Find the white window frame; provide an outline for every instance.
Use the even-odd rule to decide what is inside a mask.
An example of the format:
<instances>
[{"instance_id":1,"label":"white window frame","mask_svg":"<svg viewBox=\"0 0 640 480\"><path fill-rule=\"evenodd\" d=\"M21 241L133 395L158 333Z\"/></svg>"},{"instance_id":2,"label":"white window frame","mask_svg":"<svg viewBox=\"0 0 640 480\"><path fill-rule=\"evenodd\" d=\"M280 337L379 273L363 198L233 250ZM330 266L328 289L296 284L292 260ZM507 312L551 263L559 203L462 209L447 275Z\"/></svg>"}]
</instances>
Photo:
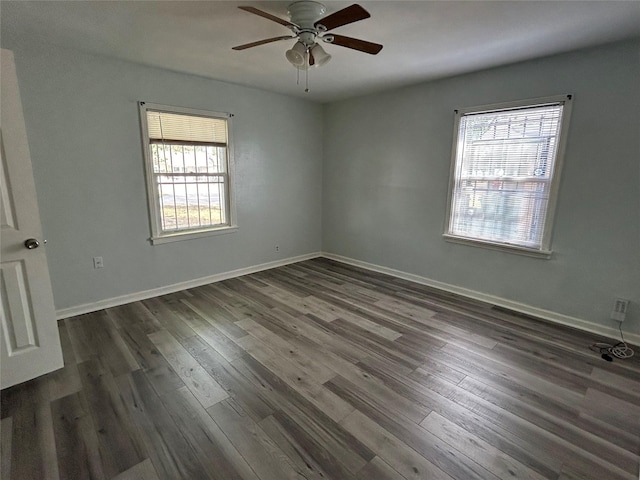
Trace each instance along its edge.
<instances>
[{"instance_id":1,"label":"white window frame","mask_svg":"<svg viewBox=\"0 0 640 480\"><path fill-rule=\"evenodd\" d=\"M145 167L150 225L151 233L150 240L152 244L160 244L235 232L237 229L233 181L235 176L231 120L232 114L228 113L203 110L150 103L140 101L139 106ZM225 193L226 223L208 227L174 231L163 231L162 226L158 187L153 169L153 163L150 157L150 141L147 120L147 111L155 111L221 119L225 120L227 125L227 135L226 156L227 160Z\"/></svg>"},{"instance_id":2,"label":"white window frame","mask_svg":"<svg viewBox=\"0 0 640 480\"><path fill-rule=\"evenodd\" d=\"M445 227L443 236L446 241L472 246L481 247L540 258L551 258L552 254L551 245L552 234L561 174L568 132L572 101L573 96L569 94L539 98L464 108L455 110L454 132L449 185L447 201ZM557 104L563 105L556 157L551 175L549 197L540 248L533 248L520 245L498 242L472 237L461 236L450 233L451 229L453 196L455 188L458 156L458 150L462 145L462 141L459 137L461 119L466 115L488 113L520 109L524 109Z\"/></svg>"}]
</instances>

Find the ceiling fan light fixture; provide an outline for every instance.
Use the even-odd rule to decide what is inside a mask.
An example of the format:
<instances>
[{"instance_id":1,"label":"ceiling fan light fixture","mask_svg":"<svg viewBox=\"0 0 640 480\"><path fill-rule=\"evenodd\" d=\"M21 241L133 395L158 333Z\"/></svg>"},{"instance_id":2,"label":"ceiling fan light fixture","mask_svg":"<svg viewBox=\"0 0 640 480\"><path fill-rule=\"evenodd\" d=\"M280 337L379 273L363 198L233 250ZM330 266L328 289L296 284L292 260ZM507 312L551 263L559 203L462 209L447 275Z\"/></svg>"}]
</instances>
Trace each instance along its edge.
<instances>
[{"instance_id":1,"label":"ceiling fan light fixture","mask_svg":"<svg viewBox=\"0 0 640 480\"><path fill-rule=\"evenodd\" d=\"M286 51L286 57L289 62L294 66L298 68L304 66L306 62L307 47L301 42L298 40L290 50Z\"/></svg>"},{"instance_id":2,"label":"ceiling fan light fixture","mask_svg":"<svg viewBox=\"0 0 640 480\"><path fill-rule=\"evenodd\" d=\"M318 44L316 42L310 50L310 52L314 59L315 63L314 65L319 67L324 65L330 61L332 57Z\"/></svg>"}]
</instances>

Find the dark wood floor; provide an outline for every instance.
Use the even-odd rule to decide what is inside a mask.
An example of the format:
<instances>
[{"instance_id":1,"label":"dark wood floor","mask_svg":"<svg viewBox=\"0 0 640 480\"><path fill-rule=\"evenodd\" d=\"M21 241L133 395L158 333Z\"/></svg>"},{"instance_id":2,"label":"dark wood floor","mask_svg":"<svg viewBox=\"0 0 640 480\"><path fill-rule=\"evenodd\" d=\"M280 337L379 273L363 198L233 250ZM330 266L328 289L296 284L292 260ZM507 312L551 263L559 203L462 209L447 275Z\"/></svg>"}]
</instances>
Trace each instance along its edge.
<instances>
[{"instance_id":1,"label":"dark wood floor","mask_svg":"<svg viewBox=\"0 0 640 480\"><path fill-rule=\"evenodd\" d=\"M433 290L424 286L321 258L65 320L59 323L66 368L2 392L2 479L243 479L248 480L523 479L601 480L638 479L640 436L640 360L606 362L587 346L602 339Z\"/></svg>"}]
</instances>

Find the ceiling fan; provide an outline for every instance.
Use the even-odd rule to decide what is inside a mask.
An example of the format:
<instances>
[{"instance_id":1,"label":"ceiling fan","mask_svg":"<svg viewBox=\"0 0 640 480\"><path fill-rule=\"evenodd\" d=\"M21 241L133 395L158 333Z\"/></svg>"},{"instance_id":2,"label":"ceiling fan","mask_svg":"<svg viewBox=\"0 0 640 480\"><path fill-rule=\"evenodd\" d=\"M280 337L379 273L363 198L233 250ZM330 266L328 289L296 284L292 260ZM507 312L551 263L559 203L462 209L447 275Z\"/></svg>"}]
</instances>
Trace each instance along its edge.
<instances>
[{"instance_id":1,"label":"ceiling fan","mask_svg":"<svg viewBox=\"0 0 640 480\"><path fill-rule=\"evenodd\" d=\"M290 29L293 34L274 37L233 47L233 50L242 50L273 42L297 38L296 42L291 49L286 52L286 58L292 65L301 70L307 70L312 66L320 66L325 64L331 59L331 55L327 54L317 41L320 41L352 49L373 55L379 53L383 46L378 44L359 39L331 33L326 33L338 27L369 18L370 14L360 5L355 4L323 17L326 12L325 6L318 2L307 0L293 2L288 7L290 22L251 6L239 6L238 8L278 23Z\"/></svg>"}]
</instances>

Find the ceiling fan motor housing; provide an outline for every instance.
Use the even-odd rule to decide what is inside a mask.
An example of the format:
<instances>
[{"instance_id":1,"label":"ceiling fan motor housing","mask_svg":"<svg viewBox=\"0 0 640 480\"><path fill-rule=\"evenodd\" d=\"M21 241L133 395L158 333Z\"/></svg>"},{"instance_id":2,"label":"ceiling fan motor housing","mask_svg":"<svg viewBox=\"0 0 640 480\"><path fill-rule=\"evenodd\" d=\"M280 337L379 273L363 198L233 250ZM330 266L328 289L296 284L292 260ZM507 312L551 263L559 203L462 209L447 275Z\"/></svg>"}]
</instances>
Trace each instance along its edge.
<instances>
[{"instance_id":1,"label":"ceiling fan motor housing","mask_svg":"<svg viewBox=\"0 0 640 480\"><path fill-rule=\"evenodd\" d=\"M288 7L288 13L292 22L303 29L311 29L315 30L314 23L318 20L323 17L326 12L326 8L322 3L311 1L299 1L291 3Z\"/></svg>"},{"instance_id":2,"label":"ceiling fan motor housing","mask_svg":"<svg viewBox=\"0 0 640 480\"><path fill-rule=\"evenodd\" d=\"M296 24L299 28L297 32L299 39L304 45L308 47L313 45L319 32L314 23L318 20L323 17L326 12L326 7L322 4L318 2L304 0L292 3L288 7L288 13L292 23Z\"/></svg>"}]
</instances>

